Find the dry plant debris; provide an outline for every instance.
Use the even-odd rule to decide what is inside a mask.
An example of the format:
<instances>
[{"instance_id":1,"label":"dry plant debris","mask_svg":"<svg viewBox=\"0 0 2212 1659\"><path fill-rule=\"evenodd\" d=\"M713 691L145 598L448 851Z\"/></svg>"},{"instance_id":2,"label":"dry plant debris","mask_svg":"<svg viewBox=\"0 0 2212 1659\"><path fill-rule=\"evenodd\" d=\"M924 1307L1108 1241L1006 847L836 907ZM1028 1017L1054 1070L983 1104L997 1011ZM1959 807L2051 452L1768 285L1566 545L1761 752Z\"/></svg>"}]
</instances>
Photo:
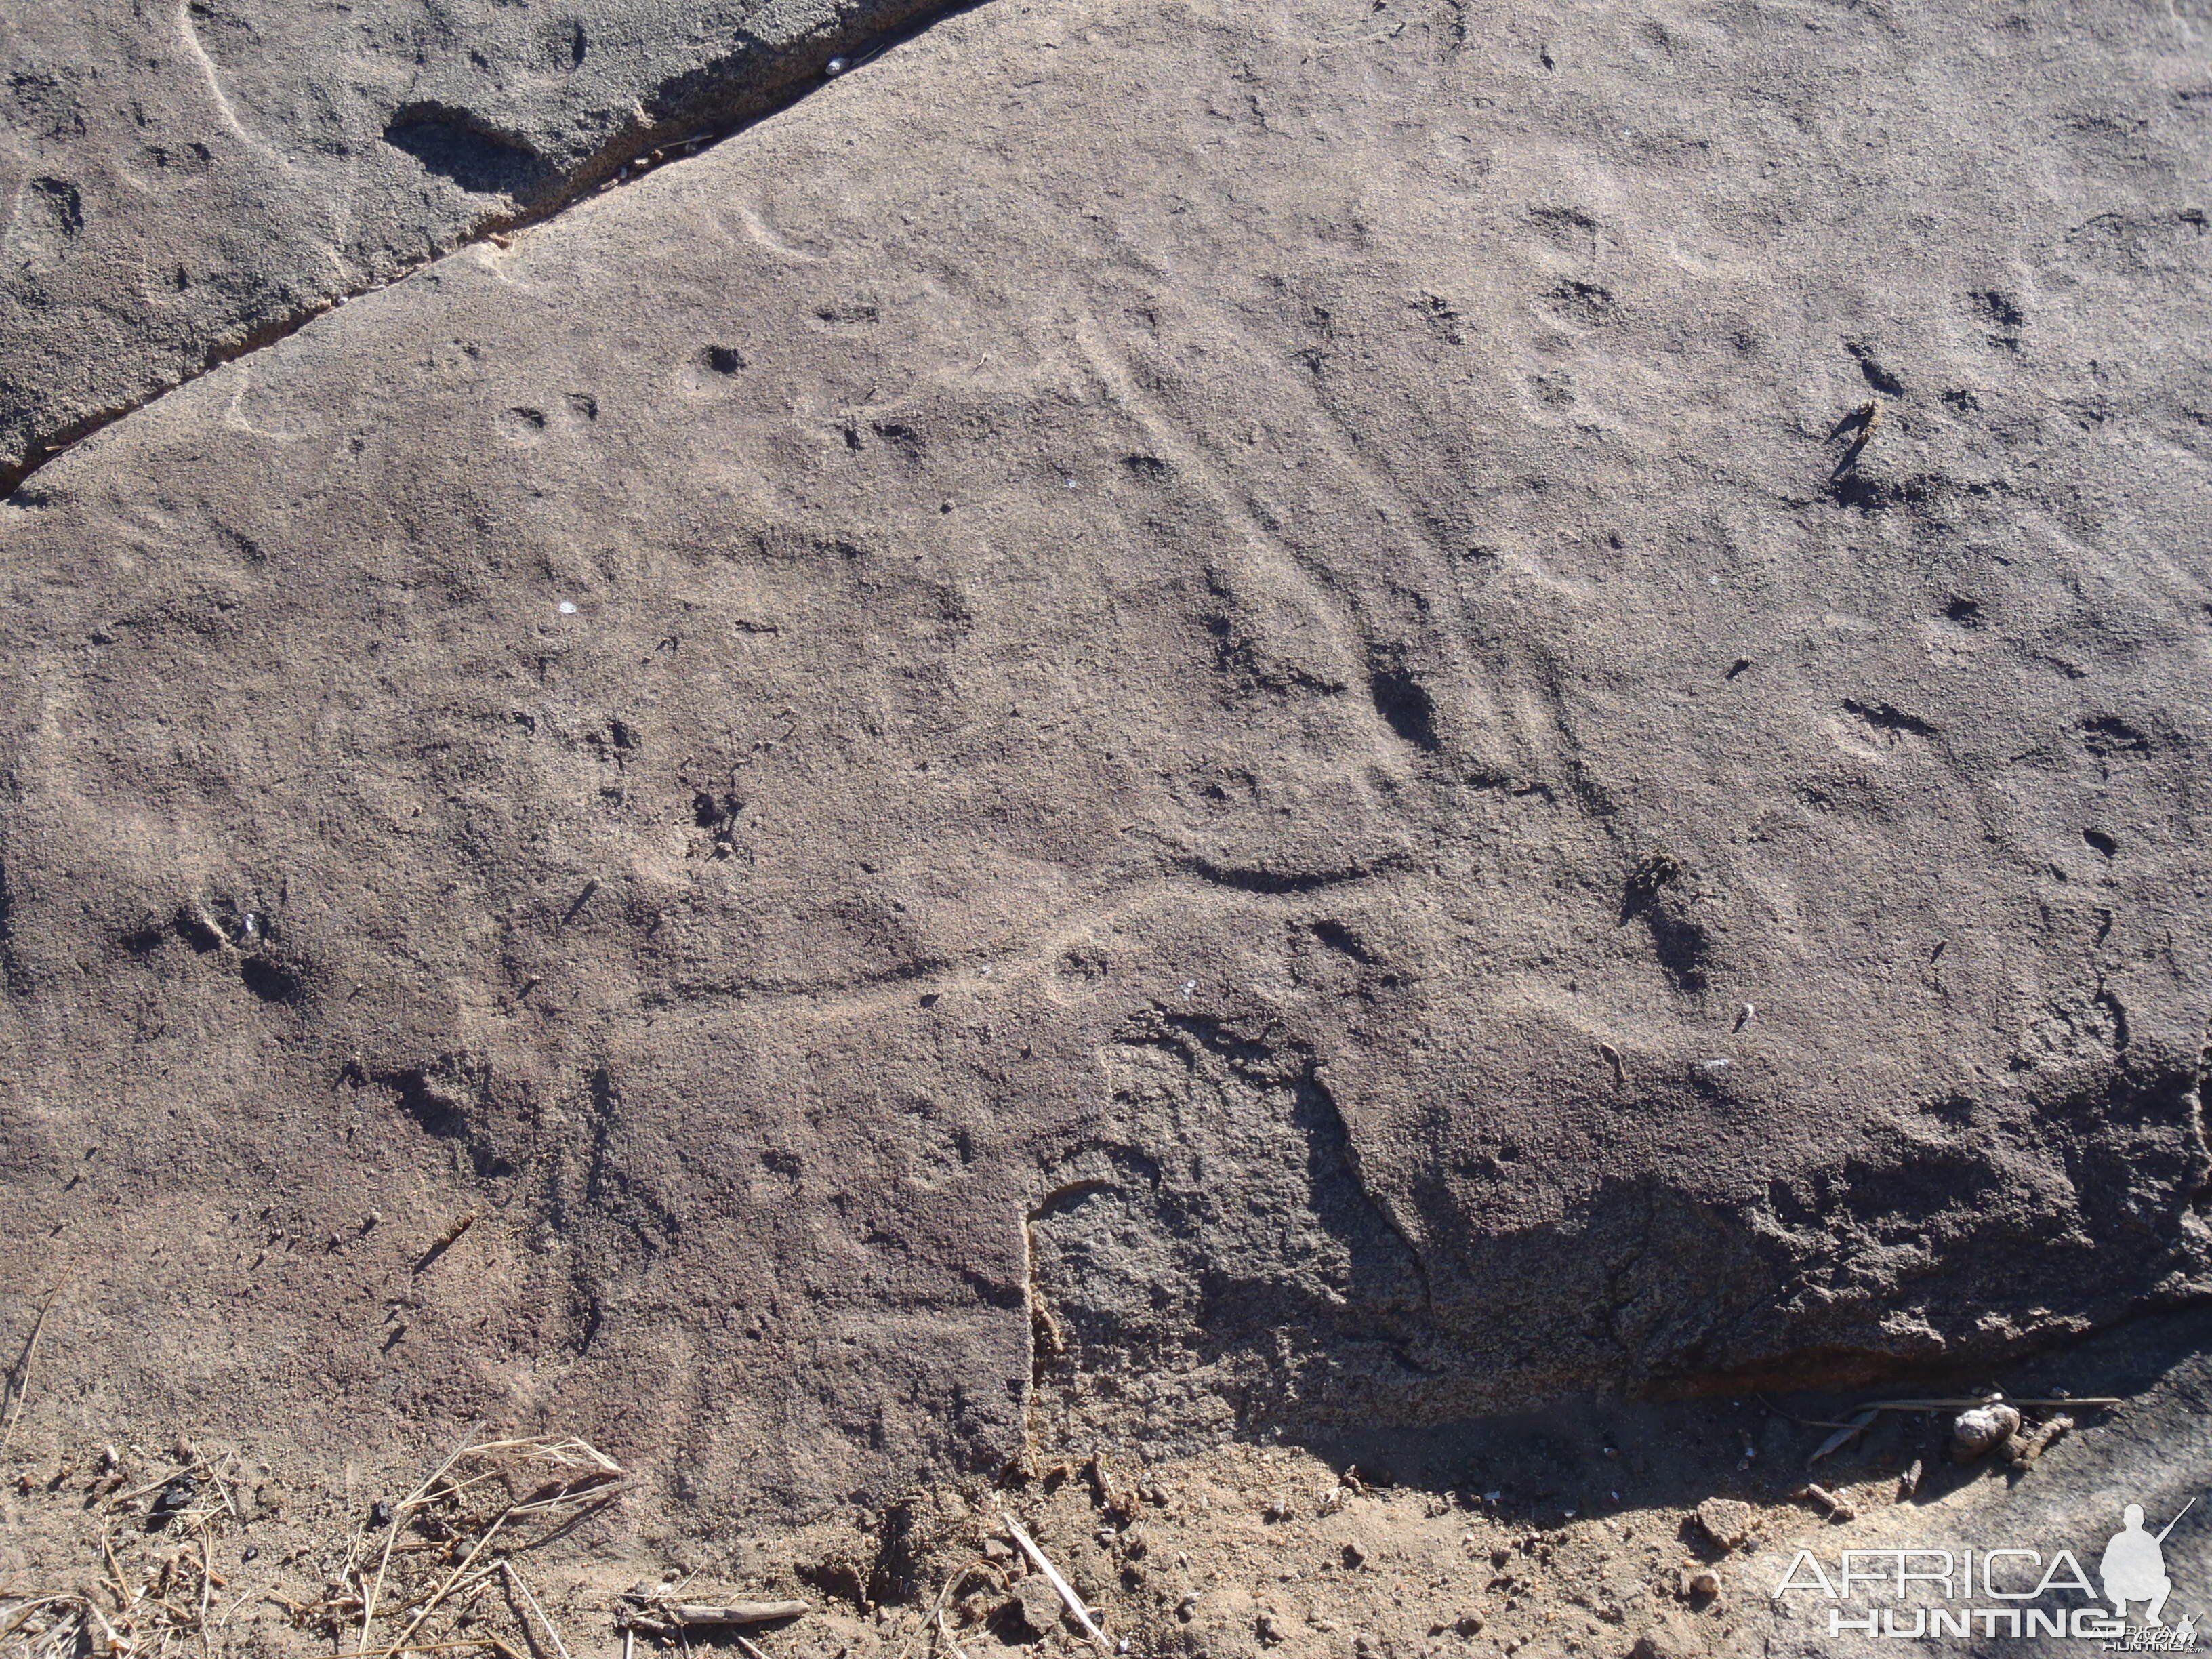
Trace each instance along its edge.
<instances>
[{"instance_id":1,"label":"dry plant debris","mask_svg":"<svg viewBox=\"0 0 2212 1659\"><path fill-rule=\"evenodd\" d=\"M319 1603L294 1609L295 1621L353 1639L347 1659L388 1652L420 1651L446 1631L445 1644L505 1647L499 1637L471 1632L483 1592L498 1578L531 1607L564 1659L566 1650L511 1559L567 1532L586 1516L613 1500L627 1485L624 1469L586 1443L574 1439L503 1439L467 1444L455 1451L394 1506L371 1572L365 1533L357 1531L340 1572ZM377 1641L380 1617L391 1627L388 1640Z\"/></svg>"},{"instance_id":2,"label":"dry plant debris","mask_svg":"<svg viewBox=\"0 0 2212 1659\"><path fill-rule=\"evenodd\" d=\"M126 1491L112 1448L100 1460L110 1478L95 1485L93 1507L99 1519L104 1578L94 1589L82 1585L65 1591L0 1592L0 1644L15 1659L85 1659L85 1656L167 1655L172 1649L195 1649L204 1656L238 1603L233 1601L216 1615L216 1594L228 1586L213 1565L210 1539L240 1518L228 1482L229 1459L210 1463L185 1450L183 1467Z\"/></svg>"},{"instance_id":3,"label":"dry plant debris","mask_svg":"<svg viewBox=\"0 0 2212 1659\"><path fill-rule=\"evenodd\" d=\"M37 1360L39 1347L50 1312L63 1287L58 1283L49 1291L35 1318L20 1362L9 1376L6 1392L4 1426L0 1426L0 1454L3 1454L12 1443Z\"/></svg>"},{"instance_id":4,"label":"dry plant debris","mask_svg":"<svg viewBox=\"0 0 2212 1659\"><path fill-rule=\"evenodd\" d=\"M1045 1577L1084 1632L1102 1654L1111 1655L1112 1648L1072 1586L1021 1526L1010 1516L1004 1516L1001 1520L1006 1532Z\"/></svg>"},{"instance_id":5,"label":"dry plant debris","mask_svg":"<svg viewBox=\"0 0 2212 1659\"><path fill-rule=\"evenodd\" d=\"M470 1443L453 1453L397 1505L379 1505L373 1522L356 1528L341 1566L312 1602L266 1594L296 1627L332 1640L343 1659L386 1659L393 1655L486 1648L514 1659L519 1648L486 1627L483 1595L495 1584L504 1587L520 1650L571 1659L564 1640L512 1559L560 1534L623 1489L623 1470L582 1440L512 1439ZM236 1593L214 1565L213 1542L246 1520L232 1486L231 1458L205 1459L185 1448L155 1477L129 1486L122 1459L112 1447L103 1452L88 1503L100 1524L100 1582L65 1589L0 1593L0 1650L14 1659L151 1658L219 1650L228 1623L253 1592Z\"/></svg>"}]
</instances>

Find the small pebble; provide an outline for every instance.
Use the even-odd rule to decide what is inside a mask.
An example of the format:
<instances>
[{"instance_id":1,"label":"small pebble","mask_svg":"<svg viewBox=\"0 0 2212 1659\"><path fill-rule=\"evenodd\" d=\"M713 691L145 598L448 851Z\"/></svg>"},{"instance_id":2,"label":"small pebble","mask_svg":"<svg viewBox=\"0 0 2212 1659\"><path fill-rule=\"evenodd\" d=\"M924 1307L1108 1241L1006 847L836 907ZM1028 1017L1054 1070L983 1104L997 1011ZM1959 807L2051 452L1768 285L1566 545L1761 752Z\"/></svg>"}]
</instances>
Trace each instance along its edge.
<instances>
[{"instance_id":1,"label":"small pebble","mask_svg":"<svg viewBox=\"0 0 2212 1659\"><path fill-rule=\"evenodd\" d=\"M163 1486L150 1507L149 1516L152 1522L157 1525L191 1505L198 1495L198 1483L190 1473L175 1477Z\"/></svg>"},{"instance_id":2,"label":"small pebble","mask_svg":"<svg viewBox=\"0 0 2212 1659\"><path fill-rule=\"evenodd\" d=\"M1966 1411L1958 1417L1953 1429L1953 1455L1960 1463L1973 1462L2017 1432L2021 1425L2021 1416L2016 1408L2001 1401Z\"/></svg>"}]
</instances>

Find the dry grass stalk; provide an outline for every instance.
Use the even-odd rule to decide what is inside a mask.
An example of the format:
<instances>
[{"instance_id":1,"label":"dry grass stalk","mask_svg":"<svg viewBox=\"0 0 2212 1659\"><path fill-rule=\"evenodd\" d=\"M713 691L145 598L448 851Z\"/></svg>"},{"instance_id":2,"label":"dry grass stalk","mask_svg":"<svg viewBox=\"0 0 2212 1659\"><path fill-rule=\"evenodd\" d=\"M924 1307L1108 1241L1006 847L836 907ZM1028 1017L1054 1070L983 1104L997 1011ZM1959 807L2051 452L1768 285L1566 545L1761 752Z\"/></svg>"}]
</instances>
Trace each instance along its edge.
<instances>
[{"instance_id":1,"label":"dry grass stalk","mask_svg":"<svg viewBox=\"0 0 2212 1659\"><path fill-rule=\"evenodd\" d=\"M47 1317L63 1286L58 1282L49 1291L35 1319L21 1359L10 1377L8 1392L8 1413L4 1426L0 1426L0 1455L4 1455L9 1445L21 1413Z\"/></svg>"},{"instance_id":2,"label":"dry grass stalk","mask_svg":"<svg viewBox=\"0 0 2212 1659\"><path fill-rule=\"evenodd\" d=\"M929 1614L917 1632L910 1634L902 1644L897 1659L907 1659L915 1634L927 1635L933 1641L940 1637L955 1655L966 1658L952 1638L944 1621L945 1609L961 1585L977 1571L995 1574L994 1564L981 1557L968 1562L947 1577L934 1600Z\"/></svg>"},{"instance_id":3,"label":"dry grass stalk","mask_svg":"<svg viewBox=\"0 0 2212 1659\"><path fill-rule=\"evenodd\" d=\"M1113 1650L1073 1588L1029 1535L1010 1515L1001 1515L1002 1522L1008 1534L1049 1582L1066 1607L1102 1655L1111 1656Z\"/></svg>"},{"instance_id":4,"label":"dry grass stalk","mask_svg":"<svg viewBox=\"0 0 2212 1659\"><path fill-rule=\"evenodd\" d=\"M112 1596L112 1615L91 1599L92 1593L0 1595L0 1639L17 1638L9 1659L165 1659L173 1646L197 1646L203 1659L215 1659L214 1590L226 1586L213 1565L212 1528L236 1513L225 1491L222 1504L194 1504L204 1474L222 1487L218 1473L196 1456L189 1466L125 1493L94 1487L106 1580L100 1593ZM141 1512L136 1500L158 1490L165 1495L143 1509L145 1525L132 1541L158 1555L155 1560L140 1559L129 1574L118 1551L116 1516Z\"/></svg>"},{"instance_id":5,"label":"dry grass stalk","mask_svg":"<svg viewBox=\"0 0 2212 1659\"><path fill-rule=\"evenodd\" d=\"M547 1631L561 1659L569 1658L557 1630L504 1555L535 1547L617 1494L627 1483L622 1467L580 1437L490 1440L464 1444L447 1457L392 1510L374 1578L362 1591L355 1647L342 1659L369 1659L369 1643L397 1556L406 1559L399 1540L418 1518L436 1518L450 1534L441 1541L449 1560L459 1539L475 1532L474 1542L440 1583L390 1613L393 1620L412 1614L391 1644L391 1651L426 1650L412 1639L442 1605L499 1575ZM496 1539L511 1535L515 1523L542 1516L556 1517L555 1524L538 1538L507 1545L496 1565L471 1579L468 1574ZM470 1497L494 1486L510 1496L495 1512L468 1513ZM526 1481L535 1481L518 1496L511 1495Z\"/></svg>"},{"instance_id":6,"label":"dry grass stalk","mask_svg":"<svg viewBox=\"0 0 2212 1659\"><path fill-rule=\"evenodd\" d=\"M1838 1426L1811 1455L1808 1462L1808 1468L1842 1449L1875 1423L1880 1408L1873 1407L1860 1411L1847 1423Z\"/></svg>"},{"instance_id":7,"label":"dry grass stalk","mask_svg":"<svg viewBox=\"0 0 2212 1659\"><path fill-rule=\"evenodd\" d=\"M510 1561L502 1559L500 1570L509 1587L521 1600L548 1634L560 1659L571 1659L568 1651L556 1627Z\"/></svg>"}]
</instances>

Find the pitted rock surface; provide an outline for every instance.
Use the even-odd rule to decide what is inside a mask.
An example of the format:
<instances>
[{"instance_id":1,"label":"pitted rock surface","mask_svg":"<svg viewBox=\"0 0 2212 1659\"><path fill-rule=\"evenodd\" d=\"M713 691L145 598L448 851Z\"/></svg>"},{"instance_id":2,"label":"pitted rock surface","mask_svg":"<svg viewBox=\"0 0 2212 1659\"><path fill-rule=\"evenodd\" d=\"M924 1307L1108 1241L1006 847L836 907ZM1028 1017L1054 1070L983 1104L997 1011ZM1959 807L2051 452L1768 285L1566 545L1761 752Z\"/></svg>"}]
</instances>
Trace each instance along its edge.
<instances>
[{"instance_id":1,"label":"pitted rock surface","mask_svg":"<svg viewBox=\"0 0 2212 1659\"><path fill-rule=\"evenodd\" d=\"M70 1278L71 1413L437 1439L459 1418L564 1425L661 1471L677 1511L793 1515L1059 1445L1443 1420L1571 1389L1835 1381L2003 1355L2203 1290L2208 560L2207 19L2160 9L1685 4L1626 11L1000 3L958 15L702 156L447 258L204 376L75 447L2 507L7 1289ZM1870 397L1882 416L1852 465L1837 427Z\"/></svg>"},{"instance_id":2,"label":"pitted rock surface","mask_svg":"<svg viewBox=\"0 0 2212 1659\"><path fill-rule=\"evenodd\" d=\"M391 0L315 7L274 0L151 0L130 7L42 1L0 17L0 485L9 489L54 451L176 385L478 235L550 210L672 142L715 133L814 81L834 53L861 48L927 9L918 0L750 0L682 7L648 0L582 0L554 7Z\"/></svg>"}]
</instances>

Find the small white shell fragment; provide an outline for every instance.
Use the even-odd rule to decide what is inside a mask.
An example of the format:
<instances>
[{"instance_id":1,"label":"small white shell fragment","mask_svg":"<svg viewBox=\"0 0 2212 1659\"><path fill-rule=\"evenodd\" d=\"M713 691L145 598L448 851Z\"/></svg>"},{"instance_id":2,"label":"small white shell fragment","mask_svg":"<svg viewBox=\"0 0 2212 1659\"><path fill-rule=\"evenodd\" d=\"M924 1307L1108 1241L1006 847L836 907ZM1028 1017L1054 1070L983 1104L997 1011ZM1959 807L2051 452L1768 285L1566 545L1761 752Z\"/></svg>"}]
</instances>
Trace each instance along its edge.
<instances>
[{"instance_id":1,"label":"small white shell fragment","mask_svg":"<svg viewBox=\"0 0 2212 1659\"><path fill-rule=\"evenodd\" d=\"M578 608L574 602L565 599L559 602L557 607L558 613L563 615L573 615L577 613Z\"/></svg>"}]
</instances>

